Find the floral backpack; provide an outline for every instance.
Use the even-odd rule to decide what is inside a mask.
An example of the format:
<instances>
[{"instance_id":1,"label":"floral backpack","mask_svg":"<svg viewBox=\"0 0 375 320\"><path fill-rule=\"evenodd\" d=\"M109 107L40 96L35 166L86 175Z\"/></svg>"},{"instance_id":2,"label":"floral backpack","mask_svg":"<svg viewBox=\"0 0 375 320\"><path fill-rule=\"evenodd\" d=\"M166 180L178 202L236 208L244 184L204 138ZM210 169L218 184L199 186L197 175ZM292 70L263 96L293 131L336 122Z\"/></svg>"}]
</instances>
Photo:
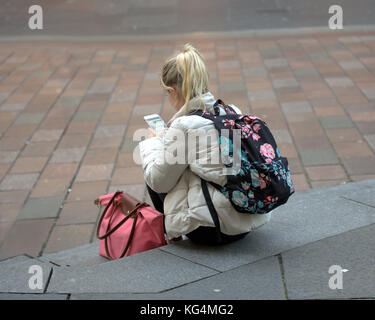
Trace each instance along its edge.
<instances>
[{"instance_id":1,"label":"floral backpack","mask_svg":"<svg viewBox=\"0 0 375 320\"><path fill-rule=\"evenodd\" d=\"M294 187L292 182L289 168L287 158L281 156L274 138L265 122L259 118L254 116L238 114L229 105L225 105L223 101L219 99L214 104L215 115L200 110L188 115L198 115L213 121L215 126L219 133L219 143L222 159L229 159L228 163L224 163L225 167L233 169L233 165L237 166L237 170L232 170L227 176L227 182L223 187L213 182L207 181L225 195L238 212L252 214L261 214L266 213L279 206L287 202L290 195L294 193ZM220 105L224 108L226 115L219 116L220 111L218 105ZM241 136L236 138L240 143L236 143L233 139L234 134Z\"/></svg>"}]
</instances>

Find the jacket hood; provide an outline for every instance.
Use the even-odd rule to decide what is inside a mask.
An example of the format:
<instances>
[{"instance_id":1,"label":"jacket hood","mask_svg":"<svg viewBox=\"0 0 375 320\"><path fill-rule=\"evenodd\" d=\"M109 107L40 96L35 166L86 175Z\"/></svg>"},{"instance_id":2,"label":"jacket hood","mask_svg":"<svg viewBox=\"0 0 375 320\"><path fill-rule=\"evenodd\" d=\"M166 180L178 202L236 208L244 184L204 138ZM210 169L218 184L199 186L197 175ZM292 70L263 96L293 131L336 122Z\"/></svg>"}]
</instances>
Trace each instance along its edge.
<instances>
[{"instance_id":1,"label":"jacket hood","mask_svg":"<svg viewBox=\"0 0 375 320\"><path fill-rule=\"evenodd\" d=\"M216 101L214 96L213 96L211 92L207 92L201 96L207 110L208 111L212 113L214 112L213 105L214 105ZM194 98L190 100L188 105L187 112L188 113L190 113L196 110L204 109L203 108L203 107L199 100L200 100L199 97L194 97ZM182 106L173 116L168 122L167 124L168 126L178 117L186 115L184 112L184 106Z\"/></svg>"}]
</instances>

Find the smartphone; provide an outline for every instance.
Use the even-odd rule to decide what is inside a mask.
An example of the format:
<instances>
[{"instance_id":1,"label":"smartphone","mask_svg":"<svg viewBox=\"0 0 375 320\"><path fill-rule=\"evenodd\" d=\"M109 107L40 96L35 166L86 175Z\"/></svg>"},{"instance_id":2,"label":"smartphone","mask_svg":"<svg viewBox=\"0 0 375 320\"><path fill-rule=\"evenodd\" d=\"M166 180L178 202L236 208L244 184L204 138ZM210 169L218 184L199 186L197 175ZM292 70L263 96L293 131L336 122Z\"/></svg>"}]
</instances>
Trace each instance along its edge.
<instances>
[{"instance_id":1,"label":"smartphone","mask_svg":"<svg viewBox=\"0 0 375 320\"><path fill-rule=\"evenodd\" d=\"M167 126L160 116L161 115L156 114L153 114L144 116L144 117L145 120L151 128L156 132L164 130L168 128Z\"/></svg>"}]
</instances>

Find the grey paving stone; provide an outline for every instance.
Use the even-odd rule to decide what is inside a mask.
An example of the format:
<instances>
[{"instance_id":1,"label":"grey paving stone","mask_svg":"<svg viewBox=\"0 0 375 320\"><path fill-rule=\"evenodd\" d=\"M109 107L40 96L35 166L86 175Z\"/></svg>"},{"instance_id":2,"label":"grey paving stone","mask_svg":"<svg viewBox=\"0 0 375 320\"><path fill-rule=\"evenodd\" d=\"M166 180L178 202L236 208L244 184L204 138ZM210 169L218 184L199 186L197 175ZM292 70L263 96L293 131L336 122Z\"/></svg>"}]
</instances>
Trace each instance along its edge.
<instances>
[{"instance_id":1,"label":"grey paving stone","mask_svg":"<svg viewBox=\"0 0 375 320\"><path fill-rule=\"evenodd\" d=\"M272 48L268 49L261 49L259 50L260 54L264 57L269 57L282 56L283 54L282 50L278 48Z\"/></svg>"},{"instance_id":2,"label":"grey paving stone","mask_svg":"<svg viewBox=\"0 0 375 320\"><path fill-rule=\"evenodd\" d=\"M29 219L52 218L57 217L59 209L62 204L64 197L60 196L58 197L34 198L29 198L17 217L17 220Z\"/></svg>"},{"instance_id":3,"label":"grey paving stone","mask_svg":"<svg viewBox=\"0 0 375 320\"><path fill-rule=\"evenodd\" d=\"M361 41L359 37L351 36L346 36L344 37L339 37L338 40L339 41L343 43L359 43Z\"/></svg>"},{"instance_id":4,"label":"grey paving stone","mask_svg":"<svg viewBox=\"0 0 375 320\"><path fill-rule=\"evenodd\" d=\"M152 55L168 55L172 54L172 49L170 48L152 48ZM205 57L207 58L206 54Z\"/></svg>"},{"instance_id":5,"label":"grey paving stone","mask_svg":"<svg viewBox=\"0 0 375 320\"><path fill-rule=\"evenodd\" d=\"M338 61L339 64L343 69L348 70L364 70L365 68L363 64L360 61L356 60L350 60L346 61Z\"/></svg>"},{"instance_id":6,"label":"grey paving stone","mask_svg":"<svg viewBox=\"0 0 375 320\"><path fill-rule=\"evenodd\" d=\"M86 147L82 147L80 148L68 148L58 149L53 152L53 155L50 161L52 163L65 163L80 162L86 150Z\"/></svg>"},{"instance_id":7,"label":"grey paving stone","mask_svg":"<svg viewBox=\"0 0 375 320\"><path fill-rule=\"evenodd\" d=\"M342 163L343 163L349 175L362 175L373 174L375 171L375 158L372 156L366 156L368 157L358 158L346 159L342 159Z\"/></svg>"},{"instance_id":8,"label":"grey paving stone","mask_svg":"<svg viewBox=\"0 0 375 320\"><path fill-rule=\"evenodd\" d=\"M331 116L329 117L323 117L319 118L322 125L325 129L345 128L349 128L354 127L354 125L350 118L347 116Z\"/></svg>"},{"instance_id":9,"label":"grey paving stone","mask_svg":"<svg viewBox=\"0 0 375 320\"><path fill-rule=\"evenodd\" d=\"M293 78L287 78L283 79L278 79L272 80L272 83L275 88L286 88L295 87L299 86L297 81Z\"/></svg>"},{"instance_id":10,"label":"grey paving stone","mask_svg":"<svg viewBox=\"0 0 375 320\"><path fill-rule=\"evenodd\" d=\"M218 67L223 69L230 68L240 68L240 62L237 60L225 60L221 61L218 61Z\"/></svg>"},{"instance_id":11,"label":"grey paving stone","mask_svg":"<svg viewBox=\"0 0 375 320\"><path fill-rule=\"evenodd\" d=\"M0 293L0 300L65 300L69 299L67 294L28 294L8 293Z\"/></svg>"},{"instance_id":12,"label":"grey paving stone","mask_svg":"<svg viewBox=\"0 0 375 320\"><path fill-rule=\"evenodd\" d=\"M264 60L264 64L267 68L284 67L288 66L288 60L284 58L276 58L274 59L266 59Z\"/></svg>"},{"instance_id":13,"label":"grey paving stone","mask_svg":"<svg viewBox=\"0 0 375 320\"><path fill-rule=\"evenodd\" d=\"M158 249L154 249L149 251L114 261L80 269L60 268L54 270L49 286L47 291L51 293L145 293L158 292L180 286L218 273L211 269L205 267L185 260L173 255L163 252Z\"/></svg>"},{"instance_id":14,"label":"grey paving stone","mask_svg":"<svg viewBox=\"0 0 375 320\"><path fill-rule=\"evenodd\" d=\"M10 264L1 267L0 272L0 292L7 293L43 293L46 287L49 276L52 269L50 265L42 262L36 259L27 259L29 260L17 262ZM42 289L31 289L28 282L34 283L32 277L36 275L36 272L29 268L36 265L40 266L42 271Z\"/></svg>"},{"instance_id":15,"label":"grey paving stone","mask_svg":"<svg viewBox=\"0 0 375 320\"><path fill-rule=\"evenodd\" d=\"M309 166L331 164L335 164L339 163L337 156L333 149L329 148L323 148L319 149L303 149L299 150L300 155L304 166Z\"/></svg>"},{"instance_id":16,"label":"grey paving stone","mask_svg":"<svg viewBox=\"0 0 375 320\"><path fill-rule=\"evenodd\" d=\"M139 63L141 64L128 64L125 66L125 70L145 70L147 67L147 63L143 64Z\"/></svg>"},{"instance_id":17,"label":"grey paving stone","mask_svg":"<svg viewBox=\"0 0 375 320\"><path fill-rule=\"evenodd\" d=\"M362 89L362 91L365 95L368 100L375 100L375 88L371 89L372 88L368 89Z\"/></svg>"},{"instance_id":18,"label":"grey paving stone","mask_svg":"<svg viewBox=\"0 0 375 320\"><path fill-rule=\"evenodd\" d=\"M113 60L113 63L125 64L126 63L129 61L130 57L127 56L119 57L116 56Z\"/></svg>"},{"instance_id":19,"label":"grey paving stone","mask_svg":"<svg viewBox=\"0 0 375 320\"><path fill-rule=\"evenodd\" d=\"M36 142L41 142L54 141L59 140L63 132L62 128L57 130L53 129L49 130L50 129L39 129L39 130L35 132L31 140L31 141Z\"/></svg>"},{"instance_id":20,"label":"grey paving stone","mask_svg":"<svg viewBox=\"0 0 375 320\"><path fill-rule=\"evenodd\" d=\"M88 91L88 93L108 93L112 92L113 88L114 88L114 84L101 84L95 83L97 84L93 84Z\"/></svg>"},{"instance_id":21,"label":"grey paving stone","mask_svg":"<svg viewBox=\"0 0 375 320\"><path fill-rule=\"evenodd\" d=\"M0 270L6 268L15 264L16 263L30 260L31 258L25 255L21 255L14 257L10 258L0 261Z\"/></svg>"},{"instance_id":22,"label":"grey paving stone","mask_svg":"<svg viewBox=\"0 0 375 320\"><path fill-rule=\"evenodd\" d=\"M275 100L276 98L275 93L271 90L260 90L258 91L248 91L248 97L250 101L269 100Z\"/></svg>"},{"instance_id":23,"label":"grey paving stone","mask_svg":"<svg viewBox=\"0 0 375 320\"><path fill-rule=\"evenodd\" d=\"M235 300L239 299L244 300L255 300L259 299L276 300L280 300L285 299L284 289L278 259L277 257L270 257L252 264L245 265L239 268L218 274L211 277L164 292L152 294L110 294L106 295L88 294L79 294L70 296L72 300L95 299L134 300L132 299L143 300L157 300L161 299L172 300Z\"/></svg>"},{"instance_id":24,"label":"grey paving stone","mask_svg":"<svg viewBox=\"0 0 375 320\"><path fill-rule=\"evenodd\" d=\"M145 72L144 80L159 80L160 78L160 77L159 73L155 72L147 72L146 74Z\"/></svg>"},{"instance_id":25,"label":"grey paving stone","mask_svg":"<svg viewBox=\"0 0 375 320\"><path fill-rule=\"evenodd\" d=\"M299 195L299 197L301 196L317 198L324 199L330 198L331 199L339 197L345 197L349 198L351 194L360 190L366 190L366 189L375 191L375 179L371 179L369 180L365 180L358 182L352 182L346 183L342 185L316 189L314 190L308 190Z\"/></svg>"},{"instance_id":26,"label":"grey paving stone","mask_svg":"<svg viewBox=\"0 0 375 320\"><path fill-rule=\"evenodd\" d=\"M247 68L243 69L243 72L244 76L248 77L253 76L266 76L268 72L267 71L265 68L261 67L249 67L251 68Z\"/></svg>"},{"instance_id":27,"label":"grey paving stone","mask_svg":"<svg viewBox=\"0 0 375 320\"><path fill-rule=\"evenodd\" d=\"M102 125L97 127L94 137L95 138L101 138L118 137L122 137L124 133L125 129L125 126L123 125Z\"/></svg>"},{"instance_id":28,"label":"grey paving stone","mask_svg":"<svg viewBox=\"0 0 375 320\"><path fill-rule=\"evenodd\" d=\"M82 99L82 97L78 96L76 97L63 97L59 98L57 102L56 101L56 106L71 107L77 107L80 103Z\"/></svg>"},{"instance_id":29,"label":"grey paving stone","mask_svg":"<svg viewBox=\"0 0 375 320\"><path fill-rule=\"evenodd\" d=\"M73 119L74 122L79 122L94 121L98 121L102 113L102 110L92 110L88 111L78 111L75 115Z\"/></svg>"},{"instance_id":30,"label":"grey paving stone","mask_svg":"<svg viewBox=\"0 0 375 320\"><path fill-rule=\"evenodd\" d=\"M1 111L17 111L24 110L27 104L25 103L5 103L7 104L3 104L0 108Z\"/></svg>"},{"instance_id":31,"label":"grey paving stone","mask_svg":"<svg viewBox=\"0 0 375 320\"><path fill-rule=\"evenodd\" d=\"M45 262L49 262L58 266L74 268L90 266L95 265L102 263L108 262L109 260L103 257L98 255L99 247L99 243L95 242L87 245L77 247L72 249L66 250L51 254L47 254L40 257L38 259Z\"/></svg>"},{"instance_id":32,"label":"grey paving stone","mask_svg":"<svg viewBox=\"0 0 375 320\"><path fill-rule=\"evenodd\" d=\"M136 93L132 92L124 92L120 93L114 93L111 95L110 102L121 102L130 101L134 101L136 97Z\"/></svg>"},{"instance_id":33,"label":"grey paving stone","mask_svg":"<svg viewBox=\"0 0 375 320\"><path fill-rule=\"evenodd\" d=\"M5 190L20 190L31 189L37 179L39 175L39 173L27 173L23 174L10 174L6 175L0 185L0 190L4 191Z\"/></svg>"},{"instance_id":34,"label":"grey paving stone","mask_svg":"<svg viewBox=\"0 0 375 320\"><path fill-rule=\"evenodd\" d=\"M76 293L78 294L73 294L71 295L69 300L166 300L165 294L163 293L140 294L134 294L114 293Z\"/></svg>"},{"instance_id":35,"label":"grey paving stone","mask_svg":"<svg viewBox=\"0 0 375 320\"><path fill-rule=\"evenodd\" d=\"M130 184L126 185L118 185L110 186L108 190L108 193L113 193L119 190L123 191L142 201L144 201L145 192L146 193L148 193L146 189L146 185L144 184Z\"/></svg>"},{"instance_id":36,"label":"grey paving stone","mask_svg":"<svg viewBox=\"0 0 375 320\"><path fill-rule=\"evenodd\" d=\"M222 299L235 300L240 299L244 300L271 299L285 299L284 290L279 263L277 257L270 257L263 260L234 269L178 288L166 292L166 298L171 299L213 299L218 300Z\"/></svg>"},{"instance_id":37,"label":"grey paving stone","mask_svg":"<svg viewBox=\"0 0 375 320\"><path fill-rule=\"evenodd\" d=\"M324 52L310 52L312 53L308 53L309 57L313 60L319 60L317 59L327 58L328 56L328 54Z\"/></svg>"},{"instance_id":38,"label":"grey paving stone","mask_svg":"<svg viewBox=\"0 0 375 320\"><path fill-rule=\"evenodd\" d=\"M374 196L375 192L375 189L371 188L364 188L351 192L343 197L371 206L375 208L375 200Z\"/></svg>"},{"instance_id":39,"label":"grey paving stone","mask_svg":"<svg viewBox=\"0 0 375 320\"><path fill-rule=\"evenodd\" d=\"M0 92L0 100L5 100L11 93L12 92Z\"/></svg>"},{"instance_id":40,"label":"grey paving stone","mask_svg":"<svg viewBox=\"0 0 375 320\"><path fill-rule=\"evenodd\" d=\"M38 124L43 118L45 114L46 113L23 113L16 119L15 124Z\"/></svg>"},{"instance_id":41,"label":"grey paving stone","mask_svg":"<svg viewBox=\"0 0 375 320\"><path fill-rule=\"evenodd\" d=\"M322 45L329 51L337 51L346 50L346 48L342 43L338 42L327 42Z\"/></svg>"},{"instance_id":42,"label":"grey paving stone","mask_svg":"<svg viewBox=\"0 0 375 320\"><path fill-rule=\"evenodd\" d=\"M375 236L375 224L354 230L329 238L286 252L282 254L285 280L289 299L301 299L362 298L375 297L374 274L374 268L375 258L374 254ZM334 265L337 265L349 271L342 273L343 278L342 289L332 290L329 286L329 279L335 274L329 274L329 268Z\"/></svg>"},{"instance_id":43,"label":"grey paving stone","mask_svg":"<svg viewBox=\"0 0 375 320\"><path fill-rule=\"evenodd\" d=\"M301 69L294 69L293 72L294 73L296 77L300 77L311 76L317 75L319 74L317 70L312 68L303 68Z\"/></svg>"},{"instance_id":44,"label":"grey paving stone","mask_svg":"<svg viewBox=\"0 0 375 320\"><path fill-rule=\"evenodd\" d=\"M233 83L221 83L220 86L220 90L225 91L245 91L246 89L246 88L242 82L237 83L237 82Z\"/></svg>"},{"instance_id":45,"label":"grey paving stone","mask_svg":"<svg viewBox=\"0 0 375 320\"><path fill-rule=\"evenodd\" d=\"M145 104L143 105L135 105L134 109L133 107L133 112L132 116L142 116L154 113L160 113L161 108L161 104Z\"/></svg>"},{"instance_id":46,"label":"grey paving stone","mask_svg":"<svg viewBox=\"0 0 375 320\"><path fill-rule=\"evenodd\" d=\"M272 131L276 141L278 144L281 143L293 143L292 138L288 130L274 130Z\"/></svg>"},{"instance_id":47,"label":"grey paving stone","mask_svg":"<svg viewBox=\"0 0 375 320\"><path fill-rule=\"evenodd\" d=\"M168 245L160 249L213 268L218 270L224 271L274 255L303 245L353 229L375 223L375 208L362 205L349 200L343 199L339 197L351 192L358 187L353 183L346 186L332 187L313 192L299 193L292 196L286 204L275 209L272 213L271 222L252 232L244 239L228 245L217 247L202 246L196 245L187 240Z\"/></svg>"},{"instance_id":48,"label":"grey paving stone","mask_svg":"<svg viewBox=\"0 0 375 320\"><path fill-rule=\"evenodd\" d=\"M298 101L294 102L290 102L282 103L281 106L282 110L286 113L298 113L302 112L304 113L311 112L313 111L311 106L309 102L305 101Z\"/></svg>"},{"instance_id":49,"label":"grey paving stone","mask_svg":"<svg viewBox=\"0 0 375 320\"><path fill-rule=\"evenodd\" d=\"M138 146L139 142L140 141L133 141L133 139L125 138L123 144L121 148L121 152L134 152L134 149Z\"/></svg>"},{"instance_id":50,"label":"grey paving stone","mask_svg":"<svg viewBox=\"0 0 375 320\"><path fill-rule=\"evenodd\" d=\"M9 163L13 162L16 158L19 152L20 151L0 151L0 163Z\"/></svg>"},{"instance_id":51,"label":"grey paving stone","mask_svg":"<svg viewBox=\"0 0 375 320\"><path fill-rule=\"evenodd\" d=\"M375 134L371 134L369 135L364 135L364 137L367 141L368 143L375 152Z\"/></svg>"},{"instance_id":52,"label":"grey paving stone","mask_svg":"<svg viewBox=\"0 0 375 320\"><path fill-rule=\"evenodd\" d=\"M329 86L333 88L352 87L354 86L354 82L348 77L334 77L330 78L325 78L325 80L328 84Z\"/></svg>"}]
</instances>

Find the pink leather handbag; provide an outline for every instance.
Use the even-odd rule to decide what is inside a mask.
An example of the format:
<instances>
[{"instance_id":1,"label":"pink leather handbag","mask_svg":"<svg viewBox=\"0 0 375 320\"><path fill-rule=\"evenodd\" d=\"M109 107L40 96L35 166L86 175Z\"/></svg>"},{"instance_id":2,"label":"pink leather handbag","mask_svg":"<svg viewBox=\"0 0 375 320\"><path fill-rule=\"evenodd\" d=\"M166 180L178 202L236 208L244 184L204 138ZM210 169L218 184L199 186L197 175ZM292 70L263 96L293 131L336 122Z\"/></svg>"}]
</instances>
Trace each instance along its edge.
<instances>
[{"instance_id":1,"label":"pink leather handbag","mask_svg":"<svg viewBox=\"0 0 375 320\"><path fill-rule=\"evenodd\" d=\"M163 214L152 208L149 204L140 201L125 192L117 191L116 193L104 195L95 200L95 204L99 206L106 206L101 216L97 226L97 237L99 240L99 254L109 259L113 260L128 256L165 245L166 241L164 233L164 219Z\"/></svg>"}]
</instances>

